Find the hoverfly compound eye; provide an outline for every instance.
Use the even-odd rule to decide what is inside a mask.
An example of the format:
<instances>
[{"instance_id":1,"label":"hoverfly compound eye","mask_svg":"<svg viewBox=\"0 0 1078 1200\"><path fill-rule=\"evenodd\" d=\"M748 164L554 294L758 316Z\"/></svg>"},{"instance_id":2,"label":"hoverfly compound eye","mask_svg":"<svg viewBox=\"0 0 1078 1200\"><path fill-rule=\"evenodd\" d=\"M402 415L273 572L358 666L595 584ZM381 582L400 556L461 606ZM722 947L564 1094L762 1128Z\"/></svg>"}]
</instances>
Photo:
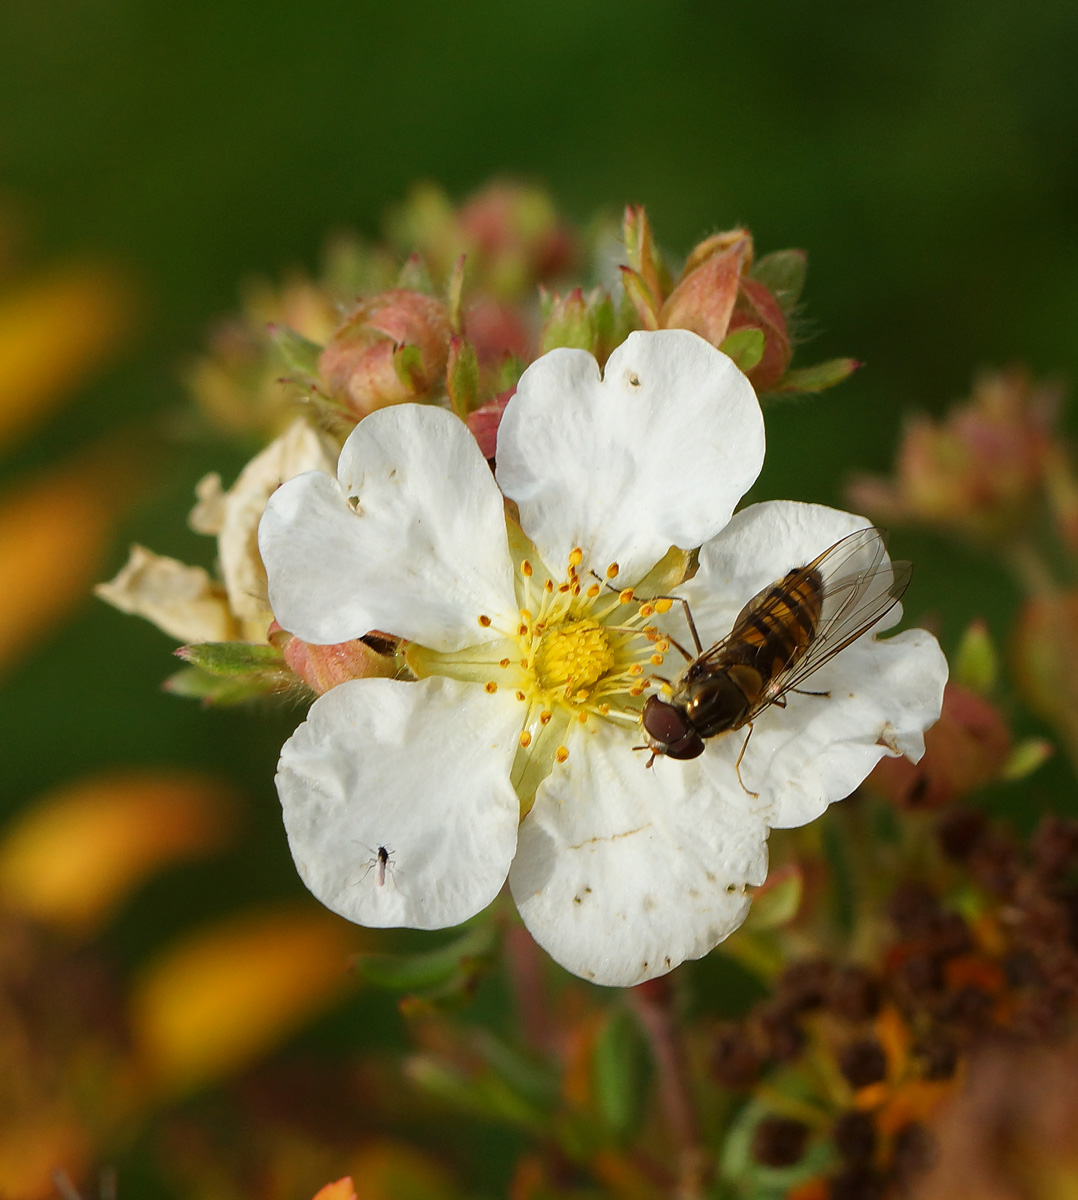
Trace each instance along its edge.
<instances>
[{"instance_id":1,"label":"hoverfly compound eye","mask_svg":"<svg viewBox=\"0 0 1078 1200\"><path fill-rule=\"evenodd\" d=\"M656 741L665 745L678 742L692 730L684 714L676 707L652 694L645 702L642 721L645 732Z\"/></svg>"},{"instance_id":2,"label":"hoverfly compound eye","mask_svg":"<svg viewBox=\"0 0 1078 1200\"><path fill-rule=\"evenodd\" d=\"M649 746L656 753L672 758L686 760L699 756L705 748L704 741L693 728L684 713L677 707L653 695L648 698L643 711L642 722Z\"/></svg>"}]
</instances>

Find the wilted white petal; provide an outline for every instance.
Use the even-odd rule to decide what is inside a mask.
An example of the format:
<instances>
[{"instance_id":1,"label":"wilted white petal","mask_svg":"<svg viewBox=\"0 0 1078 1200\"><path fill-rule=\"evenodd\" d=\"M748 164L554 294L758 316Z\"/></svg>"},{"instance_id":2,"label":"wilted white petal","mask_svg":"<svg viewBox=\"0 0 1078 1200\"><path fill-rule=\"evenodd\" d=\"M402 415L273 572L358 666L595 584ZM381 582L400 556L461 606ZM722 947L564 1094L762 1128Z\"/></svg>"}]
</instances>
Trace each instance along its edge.
<instances>
[{"instance_id":1,"label":"wilted white petal","mask_svg":"<svg viewBox=\"0 0 1078 1200\"><path fill-rule=\"evenodd\" d=\"M510 693L487 694L481 687L435 677L412 683L381 679L347 681L320 697L283 749L276 781L291 850L301 877L314 895L335 912L362 925L437 928L458 924L483 908L496 896L506 877L516 844L520 805L508 778L520 728L520 707Z\"/></svg>"},{"instance_id":2,"label":"wilted white petal","mask_svg":"<svg viewBox=\"0 0 1078 1200\"><path fill-rule=\"evenodd\" d=\"M157 555L135 544L131 549L129 560L113 580L97 585L94 590L97 596L119 610L146 618L163 631L183 643L227 641L237 637L236 625L230 613L224 590L201 568L187 565L173 559Z\"/></svg>"},{"instance_id":3,"label":"wilted white petal","mask_svg":"<svg viewBox=\"0 0 1078 1200\"><path fill-rule=\"evenodd\" d=\"M310 472L284 485L269 499L258 540L269 578L269 593L274 615L285 629L312 643L337 643L378 629L444 652L466 647L518 622L501 495L473 437L459 419L442 409L405 403L374 412L357 426L342 449L338 469L339 482L324 474ZM495 631L486 635L478 617L489 617Z\"/></svg>"},{"instance_id":4,"label":"wilted white petal","mask_svg":"<svg viewBox=\"0 0 1078 1200\"><path fill-rule=\"evenodd\" d=\"M758 475L765 451L761 410L750 384L729 358L688 330L668 330L633 334L610 356L603 373L587 351L556 349L535 362L524 373L498 427L497 476L504 493L519 504L522 525L552 568L559 569L575 546L584 550L584 565L603 573L609 564L619 564L618 581L634 583L673 545L690 549L711 537L726 524L736 503Z\"/></svg>"},{"instance_id":5,"label":"wilted white petal","mask_svg":"<svg viewBox=\"0 0 1078 1200\"><path fill-rule=\"evenodd\" d=\"M315 470L333 472L336 460L336 445L302 419L297 419L276 439L244 467L234 484L223 497L223 508L218 536L219 565L233 612L241 619L262 626L259 634L263 635L271 617L267 595L266 574L258 549L258 525L269 498L282 483L304 472ZM196 510L206 519L207 497L201 497Z\"/></svg>"},{"instance_id":6,"label":"wilted white petal","mask_svg":"<svg viewBox=\"0 0 1078 1200\"><path fill-rule=\"evenodd\" d=\"M629 733L591 722L571 741L569 758L540 786L534 807L521 825L518 850L509 881L520 914L535 940L568 970L597 983L627 987L668 971L682 961L704 955L743 922L750 901L745 885L760 885L766 876L766 813L739 788L719 791L709 786L698 762L658 761L649 771L645 755L632 753Z\"/></svg>"}]
</instances>

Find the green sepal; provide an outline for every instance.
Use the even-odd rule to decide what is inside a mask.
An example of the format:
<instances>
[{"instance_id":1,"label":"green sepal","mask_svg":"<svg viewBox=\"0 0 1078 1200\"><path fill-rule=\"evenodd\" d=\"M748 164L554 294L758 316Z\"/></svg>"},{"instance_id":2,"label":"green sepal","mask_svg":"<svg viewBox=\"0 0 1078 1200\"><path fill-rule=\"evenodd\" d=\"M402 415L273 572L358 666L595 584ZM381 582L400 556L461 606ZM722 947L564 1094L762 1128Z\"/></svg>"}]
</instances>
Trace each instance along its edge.
<instances>
[{"instance_id":1,"label":"green sepal","mask_svg":"<svg viewBox=\"0 0 1078 1200\"><path fill-rule=\"evenodd\" d=\"M318 366L323 347L303 336L288 326L271 325L270 334L286 366L299 377L297 383L316 378L318 373Z\"/></svg>"},{"instance_id":2,"label":"green sepal","mask_svg":"<svg viewBox=\"0 0 1078 1200\"><path fill-rule=\"evenodd\" d=\"M1009 782L1021 781L1035 771L1056 752L1053 744L1044 739L1032 737L1019 742L1013 749L1001 772L1001 778Z\"/></svg>"},{"instance_id":3,"label":"green sepal","mask_svg":"<svg viewBox=\"0 0 1078 1200\"><path fill-rule=\"evenodd\" d=\"M563 347L578 348L593 352L596 344L596 331L594 319L581 289L576 287L567 297L555 296L549 308L548 315L540 332L539 353L544 354L553 349Z\"/></svg>"},{"instance_id":4,"label":"green sepal","mask_svg":"<svg viewBox=\"0 0 1078 1200\"><path fill-rule=\"evenodd\" d=\"M642 328L649 330L657 330L659 304L639 274L628 267L621 267L621 276L625 293L637 315Z\"/></svg>"},{"instance_id":5,"label":"green sepal","mask_svg":"<svg viewBox=\"0 0 1078 1200\"><path fill-rule=\"evenodd\" d=\"M293 688L302 686L294 675L232 677L216 675L197 667L191 666L174 673L162 685L163 689L171 694L200 701L207 706L229 706L249 702Z\"/></svg>"},{"instance_id":6,"label":"green sepal","mask_svg":"<svg viewBox=\"0 0 1078 1200\"><path fill-rule=\"evenodd\" d=\"M507 354L497 366L494 371L492 381L492 389L495 395L499 394L515 387L527 365L524 361L512 354Z\"/></svg>"},{"instance_id":7,"label":"green sepal","mask_svg":"<svg viewBox=\"0 0 1078 1200\"><path fill-rule=\"evenodd\" d=\"M763 331L758 328L746 327L729 334L720 345L719 349L730 357L743 373L748 373L760 363L765 349L765 337Z\"/></svg>"},{"instance_id":8,"label":"green sepal","mask_svg":"<svg viewBox=\"0 0 1078 1200\"><path fill-rule=\"evenodd\" d=\"M998 655L986 625L982 620L973 620L965 632L954 657L952 675L954 681L974 692L983 695L989 694L997 683L999 671Z\"/></svg>"},{"instance_id":9,"label":"green sepal","mask_svg":"<svg viewBox=\"0 0 1078 1200\"><path fill-rule=\"evenodd\" d=\"M416 253L412 253L401 268L397 283L399 288L431 295L435 292L428 269L423 259Z\"/></svg>"},{"instance_id":10,"label":"green sepal","mask_svg":"<svg viewBox=\"0 0 1078 1200\"><path fill-rule=\"evenodd\" d=\"M410 343L400 343L394 347L392 359L396 375L403 385L412 389L417 392L424 390L425 374L422 353L418 346Z\"/></svg>"},{"instance_id":11,"label":"green sepal","mask_svg":"<svg viewBox=\"0 0 1078 1200\"><path fill-rule=\"evenodd\" d=\"M288 671L281 653L273 644L238 642L196 643L177 648L175 654L189 664L215 676L239 677Z\"/></svg>"},{"instance_id":12,"label":"green sepal","mask_svg":"<svg viewBox=\"0 0 1078 1200\"><path fill-rule=\"evenodd\" d=\"M459 335L462 327L461 316L466 259L466 255L461 254L455 262L447 284L447 301L448 317L451 330Z\"/></svg>"},{"instance_id":13,"label":"green sepal","mask_svg":"<svg viewBox=\"0 0 1078 1200\"><path fill-rule=\"evenodd\" d=\"M454 412L463 420L477 407L480 377L477 353L473 345L458 335L452 335L450 341L446 372L446 388Z\"/></svg>"},{"instance_id":14,"label":"green sepal","mask_svg":"<svg viewBox=\"0 0 1078 1200\"><path fill-rule=\"evenodd\" d=\"M771 391L777 393L791 394L800 392L814 394L828 389L842 382L861 366L860 362L851 358L836 358L810 367L788 370Z\"/></svg>"},{"instance_id":15,"label":"green sepal","mask_svg":"<svg viewBox=\"0 0 1078 1200\"><path fill-rule=\"evenodd\" d=\"M596 1103L600 1117L607 1129L619 1143L624 1144L639 1127L649 1098L649 1084L653 1066L647 1042L637 1020L623 1008L615 1008L610 1014L595 1043L592 1055L592 1076Z\"/></svg>"},{"instance_id":16,"label":"green sepal","mask_svg":"<svg viewBox=\"0 0 1078 1200\"><path fill-rule=\"evenodd\" d=\"M799 249L789 249L771 253L757 260L749 272L750 277L763 284L774 296L785 314L789 314L796 306L803 290L807 268L807 257L804 251Z\"/></svg>"}]
</instances>

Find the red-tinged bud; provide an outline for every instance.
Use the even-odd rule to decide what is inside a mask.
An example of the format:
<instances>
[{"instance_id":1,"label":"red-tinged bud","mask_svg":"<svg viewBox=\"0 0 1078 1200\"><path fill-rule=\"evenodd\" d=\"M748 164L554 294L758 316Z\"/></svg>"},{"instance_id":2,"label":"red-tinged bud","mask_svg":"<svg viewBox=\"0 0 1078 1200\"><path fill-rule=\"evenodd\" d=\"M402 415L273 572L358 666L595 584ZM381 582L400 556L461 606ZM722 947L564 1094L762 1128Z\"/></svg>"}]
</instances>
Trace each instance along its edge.
<instances>
[{"instance_id":1,"label":"red-tinged bud","mask_svg":"<svg viewBox=\"0 0 1078 1200\"><path fill-rule=\"evenodd\" d=\"M392 677L399 671L395 654L396 640L381 634L368 635L368 640L359 639L332 645L316 645L304 642L283 630L275 621L270 630L269 641L280 650L287 665L309 687L319 695L342 683L355 679L377 677Z\"/></svg>"},{"instance_id":2,"label":"red-tinged bud","mask_svg":"<svg viewBox=\"0 0 1078 1200\"><path fill-rule=\"evenodd\" d=\"M763 354L758 364L746 373L757 392L767 392L781 380L789 364L792 352L783 311L777 300L765 285L756 280L742 277L734 311L729 322L729 333L755 328L761 330L765 340Z\"/></svg>"},{"instance_id":3,"label":"red-tinged bud","mask_svg":"<svg viewBox=\"0 0 1078 1200\"><path fill-rule=\"evenodd\" d=\"M464 334L475 348L481 367L490 367L511 356L527 362L535 356L534 349L525 320L519 311L498 301L483 297L469 304L464 315Z\"/></svg>"},{"instance_id":4,"label":"red-tinged bud","mask_svg":"<svg viewBox=\"0 0 1078 1200\"><path fill-rule=\"evenodd\" d=\"M1003 777L1011 753L1011 733L999 710L985 698L955 683L948 683L945 689L941 717L925 735L925 755L915 765L904 758L886 758L880 761L869 777L868 784L902 809L937 809Z\"/></svg>"},{"instance_id":5,"label":"red-tinged bud","mask_svg":"<svg viewBox=\"0 0 1078 1200\"><path fill-rule=\"evenodd\" d=\"M1019 690L1028 705L1061 733L1074 760L1078 761L1078 589L1072 589L1033 596L1022 609L1014 630L1012 648L1014 675Z\"/></svg>"},{"instance_id":6,"label":"red-tinged bud","mask_svg":"<svg viewBox=\"0 0 1078 1200\"><path fill-rule=\"evenodd\" d=\"M451 338L446 373L446 387L454 412L463 419L477 407L479 386L479 363L474 345L455 335Z\"/></svg>"},{"instance_id":7,"label":"red-tinged bud","mask_svg":"<svg viewBox=\"0 0 1078 1200\"><path fill-rule=\"evenodd\" d=\"M491 460L495 458L497 442L497 433L503 413L510 399L515 392L514 388L503 392L490 402L479 407L468 415L467 423L485 458Z\"/></svg>"},{"instance_id":8,"label":"red-tinged bud","mask_svg":"<svg viewBox=\"0 0 1078 1200\"><path fill-rule=\"evenodd\" d=\"M849 491L857 508L889 524L913 521L942 527L984 542L1010 541L1026 527L1043 492L1055 449L1051 438L1058 397L1053 389L1037 388L1019 371L982 377L976 382L971 402L954 408L942 423L923 416L909 424L899 451L894 481L867 478L856 481Z\"/></svg>"},{"instance_id":9,"label":"red-tinged bud","mask_svg":"<svg viewBox=\"0 0 1078 1200\"><path fill-rule=\"evenodd\" d=\"M436 384L440 385L448 357L450 329L446 304L431 296L405 289L392 289L360 303L335 332L319 358L319 373L331 398L341 401L358 419L381 407L425 398Z\"/></svg>"},{"instance_id":10,"label":"red-tinged bud","mask_svg":"<svg viewBox=\"0 0 1078 1200\"><path fill-rule=\"evenodd\" d=\"M554 294L540 334L539 350L541 355L557 347L581 348L595 354L597 339L596 325L581 288L577 287L565 297Z\"/></svg>"},{"instance_id":11,"label":"red-tinged bud","mask_svg":"<svg viewBox=\"0 0 1078 1200\"><path fill-rule=\"evenodd\" d=\"M717 347L726 339L734 312L747 256L751 255L751 239L744 235L722 249L705 257L696 268L686 273L661 308L659 315L660 328L689 328Z\"/></svg>"},{"instance_id":12,"label":"red-tinged bud","mask_svg":"<svg viewBox=\"0 0 1078 1200\"><path fill-rule=\"evenodd\" d=\"M502 298L511 299L523 296L538 282L558 277L566 271L575 257L574 240L568 228L561 222L550 198L541 190L516 183L496 182L468 199L460 210L458 219L461 231L484 285Z\"/></svg>"}]
</instances>

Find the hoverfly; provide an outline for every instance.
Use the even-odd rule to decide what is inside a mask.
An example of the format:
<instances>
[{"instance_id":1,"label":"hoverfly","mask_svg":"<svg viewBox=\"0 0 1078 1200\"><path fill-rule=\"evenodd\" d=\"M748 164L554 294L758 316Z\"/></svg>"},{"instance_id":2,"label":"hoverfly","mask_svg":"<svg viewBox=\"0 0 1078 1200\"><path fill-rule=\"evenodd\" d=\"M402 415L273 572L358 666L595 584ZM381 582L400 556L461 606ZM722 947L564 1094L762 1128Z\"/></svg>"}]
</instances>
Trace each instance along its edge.
<instances>
[{"instance_id":1,"label":"hoverfly","mask_svg":"<svg viewBox=\"0 0 1078 1200\"><path fill-rule=\"evenodd\" d=\"M912 571L910 563L885 563L883 537L873 526L846 535L805 566L792 570L754 596L738 615L729 634L706 651L702 648L687 602L683 602L697 657L677 647L690 663L669 687L668 699L654 693L646 701L641 718L651 765L659 754L675 759L692 759L703 753L706 739L748 726L749 731L736 763L738 775L755 719L770 706L786 707L786 695L883 617L899 600L909 584Z\"/></svg>"}]
</instances>

